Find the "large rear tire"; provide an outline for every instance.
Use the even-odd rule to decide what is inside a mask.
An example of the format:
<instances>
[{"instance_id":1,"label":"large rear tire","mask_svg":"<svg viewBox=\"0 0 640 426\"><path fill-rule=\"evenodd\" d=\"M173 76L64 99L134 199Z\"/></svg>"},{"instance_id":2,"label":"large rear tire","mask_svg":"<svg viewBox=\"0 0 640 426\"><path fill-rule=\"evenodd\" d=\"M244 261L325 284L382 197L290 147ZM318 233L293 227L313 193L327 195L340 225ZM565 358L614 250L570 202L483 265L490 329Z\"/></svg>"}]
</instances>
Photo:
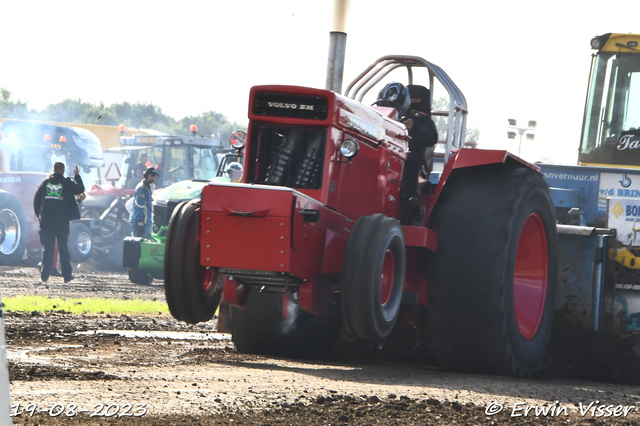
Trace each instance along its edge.
<instances>
[{"instance_id":1,"label":"large rear tire","mask_svg":"<svg viewBox=\"0 0 640 426\"><path fill-rule=\"evenodd\" d=\"M14 196L8 193L0 192L0 265L18 265L23 257L27 243L27 220L23 209Z\"/></svg>"},{"instance_id":2,"label":"large rear tire","mask_svg":"<svg viewBox=\"0 0 640 426\"><path fill-rule=\"evenodd\" d=\"M380 214L361 217L354 227L347 245L343 267L342 284L342 309L343 319L346 329L359 338L369 340L386 338L392 330L397 319L401 303L406 267L406 257L403 232L398 221Z\"/></svg>"},{"instance_id":3,"label":"large rear tire","mask_svg":"<svg viewBox=\"0 0 640 426\"><path fill-rule=\"evenodd\" d=\"M457 170L450 176L434 210L433 228L438 234L437 252L428 255L428 295L429 325L436 357L444 368L458 371L529 376L536 371L544 358L553 323L557 266L555 214L547 186L540 174L526 167L501 164Z\"/></svg>"},{"instance_id":4,"label":"large rear tire","mask_svg":"<svg viewBox=\"0 0 640 426\"><path fill-rule=\"evenodd\" d=\"M223 285L223 276L219 275L215 269L201 266L200 261L199 216L199 206L190 202L186 202L178 205L175 209L170 222L167 236L165 253L169 253L164 265L164 279L165 293L170 311L175 318L191 324L208 321L213 317L220 301Z\"/></svg>"},{"instance_id":5,"label":"large rear tire","mask_svg":"<svg viewBox=\"0 0 640 426\"><path fill-rule=\"evenodd\" d=\"M283 318L283 293L259 292L256 287L251 287L245 305L245 309L229 306L229 319L233 341L238 351L244 353L280 355L298 358L318 358L328 353L333 347L339 333L341 324L339 318L331 315L325 318L320 317L301 310L298 305L288 300L286 309L288 313L287 318Z\"/></svg>"}]
</instances>

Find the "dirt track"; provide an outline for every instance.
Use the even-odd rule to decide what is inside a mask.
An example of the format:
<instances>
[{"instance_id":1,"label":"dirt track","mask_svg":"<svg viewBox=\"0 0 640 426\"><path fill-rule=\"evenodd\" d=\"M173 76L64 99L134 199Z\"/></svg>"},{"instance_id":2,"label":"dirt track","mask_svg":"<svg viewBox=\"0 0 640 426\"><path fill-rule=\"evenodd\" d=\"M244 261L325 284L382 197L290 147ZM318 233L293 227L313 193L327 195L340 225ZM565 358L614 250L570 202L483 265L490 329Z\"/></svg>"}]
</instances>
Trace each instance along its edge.
<instances>
[{"instance_id":1,"label":"dirt track","mask_svg":"<svg viewBox=\"0 0 640 426\"><path fill-rule=\"evenodd\" d=\"M10 369L12 403L26 411L14 418L14 424L121 424L125 425L294 424L490 424L507 421L518 424L605 424L604 418L589 410L583 417L579 405L620 405L620 417L606 417L606 424L640 424L640 386L561 379L524 379L445 373L433 366L365 361L359 358L336 361L306 361L241 354L235 351L228 335L216 333L216 321L194 326L179 323L167 315L127 316L90 316L53 312L43 315L31 313L5 312L5 321ZM123 275L86 273L79 272L75 281L65 286L60 278L51 278L48 284L39 283L35 269L0 269L3 297L19 294L35 294L72 297L92 295L104 297L164 299L161 281L149 286L132 285ZM511 417L515 404L519 404L514 414L523 414L528 405L532 407L528 416ZM489 417L486 412L500 407L505 406L501 413ZM547 415L534 415L547 404Z\"/></svg>"}]
</instances>

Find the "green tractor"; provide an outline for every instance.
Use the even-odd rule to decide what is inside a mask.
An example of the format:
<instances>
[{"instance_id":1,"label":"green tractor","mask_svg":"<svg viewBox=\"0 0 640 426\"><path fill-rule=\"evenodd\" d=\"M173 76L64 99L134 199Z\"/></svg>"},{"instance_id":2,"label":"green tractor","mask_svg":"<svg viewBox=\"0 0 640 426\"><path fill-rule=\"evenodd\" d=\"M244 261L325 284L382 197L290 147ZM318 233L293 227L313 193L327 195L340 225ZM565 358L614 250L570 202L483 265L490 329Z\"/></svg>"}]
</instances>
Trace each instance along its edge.
<instances>
[{"instance_id":1,"label":"green tractor","mask_svg":"<svg viewBox=\"0 0 640 426\"><path fill-rule=\"evenodd\" d=\"M240 151L244 143L247 134L243 131L236 131L231 136L231 148L220 152L221 157L216 177L209 180L184 180L158 190L153 195L153 231L150 239L145 239L138 237L127 237L124 242L123 259L123 266L127 267L130 281L137 284L148 285L155 279L163 279L163 275L166 237L169 224L174 208L182 202L199 198L203 187L210 182L238 182L242 175L242 162Z\"/></svg>"}]
</instances>

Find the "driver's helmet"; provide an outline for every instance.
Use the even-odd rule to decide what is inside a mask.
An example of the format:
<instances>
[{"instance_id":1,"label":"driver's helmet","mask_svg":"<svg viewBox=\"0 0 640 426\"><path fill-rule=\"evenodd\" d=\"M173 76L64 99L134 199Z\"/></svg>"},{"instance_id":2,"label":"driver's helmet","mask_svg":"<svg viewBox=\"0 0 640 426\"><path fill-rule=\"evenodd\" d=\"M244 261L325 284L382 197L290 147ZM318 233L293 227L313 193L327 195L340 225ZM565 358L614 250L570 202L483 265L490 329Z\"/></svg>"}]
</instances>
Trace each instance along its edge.
<instances>
[{"instance_id":1,"label":"driver's helmet","mask_svg":"<svg viewBox=\"0 0 640 426\"><path fill-rule=\"evenodd\" d=\"M408 88L402 84L397 82L392 82L385 85L383 89L379 92L377 102L376 100L376 105L392 107L397 109L400 118L407 110L411 104L411 97Z\"/></svg>"},{"instance_id":2,"label":"driver's helmet","mask_svg":"<svg viewBox=\"0 0 640 426\"><path fill-rule=\"evenodd\" d=\"M243 167L239 162L231 162L228 166L226 171L228 174L232 182L236 182L242 177Z\"/></svg>"}]
</instances>

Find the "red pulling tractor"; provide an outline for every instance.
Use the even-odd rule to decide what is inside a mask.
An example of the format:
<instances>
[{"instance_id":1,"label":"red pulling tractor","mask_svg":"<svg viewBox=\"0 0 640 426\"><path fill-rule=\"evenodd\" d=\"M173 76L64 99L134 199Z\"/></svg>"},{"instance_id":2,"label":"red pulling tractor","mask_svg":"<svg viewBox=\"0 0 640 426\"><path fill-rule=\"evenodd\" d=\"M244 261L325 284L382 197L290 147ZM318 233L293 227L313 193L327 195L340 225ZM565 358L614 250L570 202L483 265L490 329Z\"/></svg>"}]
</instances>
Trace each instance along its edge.
<instances>
[{"instance_id":1,"label":"red pulling tractor","mask_svg":"<svg viewBox=\"0 0 640 426\"><path fill-rule=\"evenodd\" d=\"M452 370L525 375L531 375L542 363L552 328L556 279L556 217L547 187L537 167L505 151L463 149L467 109L465 97L440 67L414 56L389 56L379 59L349 85L344 96L330 91L295 86L256 86L250 92L249 123L245 149L243 183L211 183L203 188L201 199L184 203L175 208L168 232L164 277L166 296L173 317L191 324L211 320L224 292L234 342L239 351L313 357L332 347L339 335L382 342L411 323L429 338L441 366ZM366 93L384 82L392 70L407 70L408 84L413 85L414 70L426 74L430 90L436 82L450 94L450 110L431 113L448 117L445 168L436 187L420 198L420 214L403 224L401 196L403 170L408 148L408 131L397 119L396 109L366 106L361 102Z\"/></svg>"}]
</instances>

